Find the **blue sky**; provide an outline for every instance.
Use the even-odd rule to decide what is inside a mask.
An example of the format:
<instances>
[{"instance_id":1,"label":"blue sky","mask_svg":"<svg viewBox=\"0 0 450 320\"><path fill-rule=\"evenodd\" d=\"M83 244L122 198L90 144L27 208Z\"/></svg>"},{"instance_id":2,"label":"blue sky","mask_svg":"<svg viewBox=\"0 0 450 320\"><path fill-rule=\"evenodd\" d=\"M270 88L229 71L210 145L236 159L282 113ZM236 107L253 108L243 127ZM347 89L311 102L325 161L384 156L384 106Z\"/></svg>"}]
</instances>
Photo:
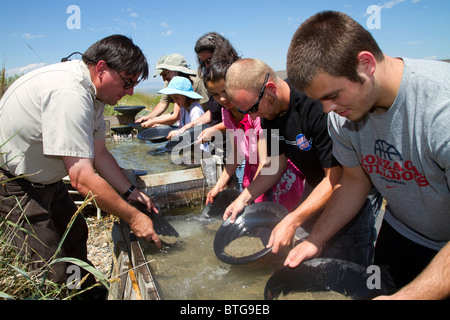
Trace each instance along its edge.
<instances>
[{"instance_id":1,"label":"blue sky","mask_svg":"<svg viewBox=\"0 0 450 320\"><path fill-rule=\"evenodd\" d=\"M72 0L4 1L1 6L0 33L0 64L5 66L9 74L24 73L39 66L57 63L64 57L75 51L83 52L96 41L111 34L123 34L132 38L141 48L150 62L152 76L157 59L165 54L178 53L184 55L192 68L198 68L194 48L196 40L207 32L216 31L226 37L243 57L259 58L278 70L285 70L287 52L292 37L299 25L311 15L324 10L337 10L348 14L371 31L385 53L392 56L433 59L450 59L450 18L450 0L349 0L285 0L229 1L180 0L164 1L146 0ZM136 88L161 85L161 78L152 78ZM380 15L374 20L367 10L372 4L379 8ZM67 12L70 5L76 5L80 10L80 16L73 16L74 11ZM68 22L80 21L80 28L68 29Z\"/></svg>"}]
</instances>

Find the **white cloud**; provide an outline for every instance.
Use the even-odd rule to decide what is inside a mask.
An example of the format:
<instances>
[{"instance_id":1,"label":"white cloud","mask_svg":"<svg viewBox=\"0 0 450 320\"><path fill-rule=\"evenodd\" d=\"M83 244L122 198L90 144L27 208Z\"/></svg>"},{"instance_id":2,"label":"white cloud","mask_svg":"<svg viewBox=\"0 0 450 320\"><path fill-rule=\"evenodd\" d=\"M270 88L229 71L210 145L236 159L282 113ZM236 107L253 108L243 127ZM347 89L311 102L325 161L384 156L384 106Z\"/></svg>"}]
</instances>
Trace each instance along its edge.
<instances>
[{"instance_id":1,"label":"white cloud","mask_svg":"<svg viewBox=\"0 0 450 320\"><path fill-rule=\"evenodd\" d=\"M132 17L137 18L138 16L139 15L130 8L126 8L128 9L121 9L121 12L126 13L128 13L130 17Z\"/></svg>"},{"instance_id":2,"label":"white cloud","mask_svg":"<svg viewBox=\"0 0 450 320\"><path fill-rule=\"evenodd\" d=\"M25 74L29 72L45 66L45 64L43 63L36 63L21 67L20 67L8 70L5 72L9 75L7 76L21 75Z\"/></svg>"},{"instance_id":3,"label":"white cloud","mask_svg":"<svg viewBox=\"0 0 450 320\"><path fill-rule=\"evenodd\" d=\"M391 1L385 2L383 6L381 7L384 9L389 9L395 6L396 5L397 5L406 1L407 0L393 0Z\"/></svg>"},{"instance_id":4,"label":"white cloud","mask_svg":"<svg viewBox=\"0 0 450 320\"><path fill-rule=\"evenodd\" d=\"M173 32L172 30L165 30L167 31L164 31L160 34L164 37L172 36ZM166 22L162 22L161 25L162 28L166 28L167 29L169 28L169 24Z\"/></svg>"},{"instance_id":5,"label":"white cloud","mask_svg":"<svg viewBox=\"0 0 450 320\"><path fill-rule=\"evenodd\" d=\"M46 35L40 35L42 34L36 35L35 35L28 33L26 33L21 37L28 40L35 39L41 39L46 37Z\"/></svg>"}]
</instances>

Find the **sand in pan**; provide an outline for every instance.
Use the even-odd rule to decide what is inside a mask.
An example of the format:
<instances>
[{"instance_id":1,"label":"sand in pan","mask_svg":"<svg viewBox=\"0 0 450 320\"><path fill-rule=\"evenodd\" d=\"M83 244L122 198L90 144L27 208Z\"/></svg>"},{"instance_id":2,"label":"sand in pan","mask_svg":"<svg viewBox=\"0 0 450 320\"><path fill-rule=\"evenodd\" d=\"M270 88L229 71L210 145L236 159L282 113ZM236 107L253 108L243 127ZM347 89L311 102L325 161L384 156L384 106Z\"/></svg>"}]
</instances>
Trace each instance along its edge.
<instances>
[{"instance_id":1,"label":"sand in pan","mask_svg":"<svg viewBox=\"0 0 450 320\"><path fill-rule=\"evenodd\" d=\"M292 292L285 294L280 294L276 300L352 300L349 297L341 293L336 292L332 291L307 291L303 292Z\"/></svg>"},{"instance_id":2,"label":"sand in pan","mask_svg":"<svg viewBox=\"0 0 450 320\"><path fill-rule=\"evenodd\" d=\"M238 258L243 257L249 256L265 249L265 246L262 242L260 238L256 237L243 236L234 240L227 245L224 250L230 256Z\"/></svg>"}]
</instances>

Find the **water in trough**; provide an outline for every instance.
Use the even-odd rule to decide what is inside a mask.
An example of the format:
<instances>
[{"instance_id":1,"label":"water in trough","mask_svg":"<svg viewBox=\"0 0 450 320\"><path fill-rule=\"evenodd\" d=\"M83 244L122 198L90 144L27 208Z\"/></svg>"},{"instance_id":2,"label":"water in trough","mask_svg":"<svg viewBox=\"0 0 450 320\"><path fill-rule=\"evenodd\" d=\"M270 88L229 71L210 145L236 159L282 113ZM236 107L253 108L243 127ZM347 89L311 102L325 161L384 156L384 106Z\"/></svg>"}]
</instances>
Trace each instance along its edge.
<instances>
[{"instance_id":1,"label":"water in trough","mask_svg":"<svg viewBox=\"0 0 450 320\"><path fill-rule=\"evenodd\" d=\"M232 300L264 300L264 288L267 281L273 273L281 267L286 256L287 252L283 252L279 255L270 254L260 260L244 265L229 265L219 260L215 255L213 248L214 236L222 221L218 218L201 218L202 206L189 207L163 212L170 224L177 230L180 235L179 241L173 246L166 246L161 249L156 248L152 243L141 242L141 246L155 278L161 298L167 300L211 300L215 299ZM127 138L114 141L108 141L107 146L123 168L148 171L148 174L182 170L185 166L176 165L172 163L170 155L164 151L164 144L153 144L133 138Z\"/></svg>"}]
</instances>

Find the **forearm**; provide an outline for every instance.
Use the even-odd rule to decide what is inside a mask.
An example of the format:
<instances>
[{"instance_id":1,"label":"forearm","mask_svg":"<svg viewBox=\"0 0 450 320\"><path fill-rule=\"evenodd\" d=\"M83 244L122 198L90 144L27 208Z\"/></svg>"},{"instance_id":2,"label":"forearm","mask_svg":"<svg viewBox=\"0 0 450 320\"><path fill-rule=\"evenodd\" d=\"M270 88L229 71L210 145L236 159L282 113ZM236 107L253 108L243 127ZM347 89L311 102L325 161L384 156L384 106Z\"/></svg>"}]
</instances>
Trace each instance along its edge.
<instances>
[{"instance_id":1,"label":"forearm","mask_svg":"<svg viewBox=\"0 0 450 320\"><path fill-rule=\"evenodd\" d=\"M286 163L283 158L277 157L270 157L268 161L258 169L258 174L254 178L250 185L245 189L239 197L241 201L248 205L249 204L270 189L279 181L283 174L286 169ZM264 174L264 170L266 167L274 165L276 166L275 174Z\"/></svg>"},{"instance_id":2,"label":"forearm","mask_svg":"<svg viewBox=\"0 0 450 320\"><path fill-rule=\"evenodd\" d=\"M206 124L211 122L211 113L212 112L208 111L205 113L200 117L195 120L188 123L181 128L180 132L183 133L188 130L196 126L198 126Z\"/></svg>"},{"instance_id":3,"label":"forearm","mask_svg":"<svg viewBox=\"0 0 450 320\"><path fill-rule=\"evenodd\" d=\"M139 212L135 209L125 202L122 198L106 180L94 172L92 165L91 160L87 159L65 158L65 162L71 183L73 187L84 196L95 196L94 201L104 211L123 219L128 222L131 222L134 216Z\"/></svg>"},{"instance_id":4,"label":"forearm","mask_svg":"<svg viewBox=\"0 0 450 320\"><path fill-rule=\"evenodd\" d=\"M217 130L223 133L227 132L226 131L226 127L224 123L222 122L221 122L217 124L212 127L211 128L215 130Z\"/></svg>"},{"instance_id":5,"label":"forearm","mask_svg":"<svg viewBox=\"0 0 450 320\"><path fill-rule=\"evenodd\" d=\"M78 184L78 190L82 193L91 192L95 197L94 201L102 210L106 212L122 219L131 225L134 217L139 214L138 210L131 206L123 199L119 193L114 190L102 177L95 175Z\"/></svg>"},{"instance_id":6,"label":"forearm","mask_svg":"<svg viewBox=\"0 0 450 320\"><path fill-rule=\"evenodd\" d=\"M130 188L132 183L130 181L124 174L122 170L117 163L114 157L108 152L104 152L101 156L97 153L96 155L96 159L94 163L94 167L98 174L110 184L119 194L123 194Z\"/></svg>"},{"instance_id":7,"label":"forearm","mask_svg":"<svg viewBox=\"0 0 450 320\"><path fill-rule=\"evenodd\" d=\"M320 247L356 216L363 205L372 186L371 182L363 172L359 166L358 168L345 168L339 181L333 188L330 199L327 202L325 209L318 220L308 240Z\"/></svg>"},{"instance_id":8,"label":"forearm","mask_svg":"<svg viewBox=\"0 0 450 320\"><path fill-rule=\"evenodd\" d=\"M194 127L194 126L207 124L211 122L211 113L212 112L208 111L194 121L187 125L190 125L190 127Z\"/></svg>"},{"instance_id":9,"label":"forearm","mask_svg":"<svg viewBox=\"0 0 450 320\"><path fill-rule=\"evenodd\" d=\"M148 115L148 119L153 119L160 116L161 115L165 112L169 105L168 103L163 103L159 102L152 112Z\"/></svg>"},{"instance_id":10,"label":"forearm","mask_svg":"<svg viewBox=\"0 0 450 320\"><path fill-rule=\"evenodd\" d=\"M428 266L410 283L401 289L395 294L389 297L393 299L408 300L422 299L431 300L441 300L450 298L450 243L447 243L437 254Z\"/></svg>"},{"instance_id":11,"label":"forearm","mask_svg":"<svg viewBox=\"0 0 450 320\"><path fill-rule=\"evenodd\" d=\"M157 124L164 125L172 125L177 121L179 120L179 114L176 114L174 111L173 113L162 115L151 120L151 121L153 125Z\"/></svg>"},{"instance_id":12,"label":"forearm","mask_svg":"<svg viewBox=\"0 0 450 320\"><path fill-rule=\"evenodd\" d=\"M231 178L236 171L238 164L236 163L232 163L226 165L222 173L217 182L215 188L216 186L219 190L223 190L228 183Z\"/></svg>"},{"instance_id":13,"label":"forearm","mask_svg":"<svg viewBox=\"0 0 450 320\"><path fill-rule=\"evenodd\" d=\"M304 222L313 217L324 210L331 197L334 188L337 182L341 176L342 170L340 167L333 167L325 170L325 176L323 180L316 186L305 200L289 215L289 219L293 225L297 228L301 226Z\"/></svg>"}]
</instances>

